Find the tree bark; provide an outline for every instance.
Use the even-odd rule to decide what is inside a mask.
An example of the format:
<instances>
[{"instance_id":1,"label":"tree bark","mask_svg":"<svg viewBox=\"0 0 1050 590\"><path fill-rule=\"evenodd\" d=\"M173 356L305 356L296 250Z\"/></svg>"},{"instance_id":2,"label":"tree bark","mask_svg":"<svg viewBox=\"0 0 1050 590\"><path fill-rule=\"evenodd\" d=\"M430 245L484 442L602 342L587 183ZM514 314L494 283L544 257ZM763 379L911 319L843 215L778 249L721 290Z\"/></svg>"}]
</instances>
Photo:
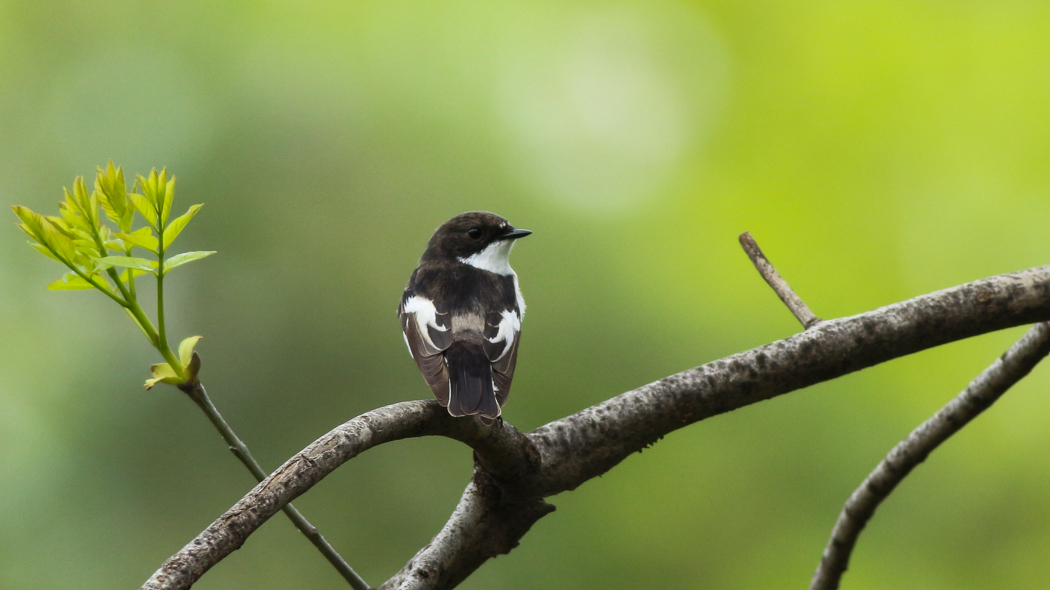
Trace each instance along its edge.
<instances>
[{"instance_id":1,"label":"tree bark","mask_svg":"<svg viewBox=\"0 0 1050 590\"><path fill-rule=\"evenodd\" d=\"M1050 320L1050 265L994 277L939 291L852 317L822 321L802 333L664 378L523 434L506 422L487 427L472 419L453 419L435 402L404 402L369 412L338 427L290 459L169 560L142 586L150 590L188 588L207 570L235 550L268 518L346 461L374 446L405 438L432 435L451 437L473 447L476 458L475 475L449 522L433 541L381 588L450 589L492 556L510 551L534 522L554 509L542 499L575 488L676 429L707 418L935 346L1002 329Z\"/></svg>"},{"instance_id":2,"label":"tree bark","mask_svg":"<svg viewBox=\"0 0 1050 590\"><path fill-rule=\"evenodd\" d=\"M851 553L861 532L880 504L912 470L925 460L935 449L998 400L1000 396L1029 373L1050 351L1050 323L1039 323L1032 328L1019 341L969 384L967 388L933 416L918 427L903 441L897 445L853 493L847 501L834 527L820 563L811 581L810 590L836 590L848 566Z\"/></svg>"}]
</instances>

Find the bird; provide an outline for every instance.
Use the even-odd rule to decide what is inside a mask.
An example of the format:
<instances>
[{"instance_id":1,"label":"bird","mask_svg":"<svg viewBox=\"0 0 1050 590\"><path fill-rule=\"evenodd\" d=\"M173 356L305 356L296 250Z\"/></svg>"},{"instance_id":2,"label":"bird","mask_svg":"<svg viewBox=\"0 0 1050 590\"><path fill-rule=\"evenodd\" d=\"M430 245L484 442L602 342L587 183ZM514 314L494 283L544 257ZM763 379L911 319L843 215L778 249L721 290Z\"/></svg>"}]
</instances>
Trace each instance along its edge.
<instances>
[{"instance_id":1,"label":"bird","mask_svg":"<svg viewBox=\"0 0 1050 590\"><path fill-rule=\"evenodd\" d=\"M492 213L476 211L456 215L436 229L403 293L398 309L403 335L410 354L439 402L454 417L476 415L488 425L501 418L502 407L507 401L515 369L525 307L517 275L510 266L509 256L516 241L533 232L515 228L504 218Z\"/></svg>"}]
</instances>

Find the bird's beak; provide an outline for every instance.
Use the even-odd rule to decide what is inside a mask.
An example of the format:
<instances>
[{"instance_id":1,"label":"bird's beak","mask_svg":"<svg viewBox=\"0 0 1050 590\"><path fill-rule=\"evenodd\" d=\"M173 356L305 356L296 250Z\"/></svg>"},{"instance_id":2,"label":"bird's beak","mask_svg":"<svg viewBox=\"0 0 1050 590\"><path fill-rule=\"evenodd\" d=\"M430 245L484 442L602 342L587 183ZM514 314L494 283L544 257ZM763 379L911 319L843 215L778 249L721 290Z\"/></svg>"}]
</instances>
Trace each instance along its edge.
<instances>
[{"instance_id":1,"label":"bird's beak","mask_svg":"<svg viewBox=\"0 0 1050 590\"><path fill-rule=\"evenodd\" d=\"M527 236L533 233L529 230L523 229L514 229L503 235L497 238L497 240L513 240Z\"/></svg>"}]
</instances>

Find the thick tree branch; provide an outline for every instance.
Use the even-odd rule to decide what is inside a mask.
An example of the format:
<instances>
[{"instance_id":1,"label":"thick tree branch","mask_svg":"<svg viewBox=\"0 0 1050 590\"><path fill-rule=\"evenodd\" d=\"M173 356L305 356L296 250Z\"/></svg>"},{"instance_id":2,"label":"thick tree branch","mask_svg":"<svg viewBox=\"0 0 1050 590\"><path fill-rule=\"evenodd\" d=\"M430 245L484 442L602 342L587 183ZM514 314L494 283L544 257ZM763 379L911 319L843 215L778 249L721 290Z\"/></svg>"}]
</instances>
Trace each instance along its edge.
<instances>
[{"instance_id":1,"label":"thick tree branch","mask_svg":"<svg viewBox=\"0 0 1050 590\"><path fill-rule=\"evenodd\" d=\"M513 499L507 497L504 486L498 484L481 469L477 469L460 502L441 532L394 576L381 586L380 590L440 588L454 588L488 559L510 552L535 522L556 508L538 498Z\"/></svg>"},{"instance_id":2,"label":"thick tree branch","mask_svg":"<svg viewBox=\"0 0 1050 590\"><path fill-rule=\"evenodd\" d=\"M142 588L189 588L204 572L241 545L264 521L344 462L377 444L417 436L443 434L473 446L480 468L471 484L477 489L489 479L499 489L498 500L486 495L487 503L469 488L446 529L383 588L450 588L495 553L480 546L490 542L464 529L483 525L504 535L499 548L508 550L547 509L536 502L543 498L578 486L674 430L703 419L928 348L1001 329L1050 320L1050 265L986 279L930 294L852 317L827 321L797 335L662 379L522 435L510 425L487 428L470 419L452 419L434 402L405 402L370 412L341 425L293 457L163 565ZM457 513L466 519L456 524Z\"/></svg>"},{"instance_id":3,"label":"thick tree branch","mask_svg":"<svg viewBox=\"0 0 1050 590\"><path fill-rule=\"evenodd\" d=\"M539 477L532 481L537 494L547 496L573 488L615 466L618 462L676 429L701 420L935 346L1010 327L1050 320L1050 265L977 281L926 295L847 318L828 320L797 335L679 373L623 394L535 430L528 435L542 455Z\"/></svg>"},{"instance_id":4,"label":"thick tree branch","mask_svg":"<svg viewBox=\"0 0 1050 590\"><path fill-rule=\"evenodd\" d=\"M760 274L797 319L803 325L804 329L809 329L822 321L808 307L780 275L766 257L754 239L749 232L744 232L739 237L739 242Z\"/></svg>"},{"instance_id":5,"label":"thick tree branch","mask_svg":"<svg viewBox=\"0 0 1050 590\"><path fill-rule=\"evenodd\" d=\"M914 468L926 459L932 451L998 400L1000 396L1029 373L1050 351L1050 323L1039 323L1032 328L1003 355L971 382L967 388L933 416L918 427L903 441L899 443L851 495L840 514L811 583L810 590L835 590L848 566L850 555L860 533L879 505Z\"/></svg>"}]
</instances>

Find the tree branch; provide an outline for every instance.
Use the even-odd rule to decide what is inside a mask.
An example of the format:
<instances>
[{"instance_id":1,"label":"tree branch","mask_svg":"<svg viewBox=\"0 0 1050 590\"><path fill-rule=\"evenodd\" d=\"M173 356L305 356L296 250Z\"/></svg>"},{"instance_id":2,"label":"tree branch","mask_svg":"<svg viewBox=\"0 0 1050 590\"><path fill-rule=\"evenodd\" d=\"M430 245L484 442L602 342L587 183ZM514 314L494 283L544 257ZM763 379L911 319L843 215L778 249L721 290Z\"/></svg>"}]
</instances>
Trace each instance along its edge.
<instances>
[{"instance_id":1,"label":"tree branch","mask_svg":"<svg viewBox=\"0 0 1050 590\"><path fill-rule=\"evenodd\" d=\"M773 267L749 232L744 232L739 237L739 242L760 274L802 325L805 329L809 329L822 321L808 307Z\"/></svg>"},{"instance_id":2,"label":"tree branch","mask_svg":"<svg viewBox=\"0 0 1050 590\"><path fill-rule=\"evenodd\" d=\"M375 410L354 418L326 434L289 460L255 488L200 535L167 561L142 588L188 588L213 565L243 544L247 537L285 505L306 491L346 461L374 447L387 442L430 435L443 436L463 442L474 448L478 464L495 479L513 483L526 477L538 466L538 457L530 442L514 427L505 423L486 426L478 420L453 418L435 400L398 403Z\"/></svg>"},{"instance_id":3,"label":"tree branch","mask_svg":"<svg viewBox=\"0 0 1050 590\"><path fill-rule=\"evenodd\" d=\"M859 535L880 504L913 469L926 459L932 451L998 400L1000 396L1029 373L1050 351L1050 323L1041 323L1032 327L1020 340L969 384L967 388L933 416L918 427L903 441L899 443L851 495L840 514L811 583L810 590L835 590L848 566L850 555Z\"/></svg>"},{"instance_id":4,"label":"tree branch","mask_svg":"<svg viewBox=\"0 0 1050 590\"><path fill-rule=\"evenodd\" d=\"M266 474L251 453L246 444L241 441L219 412L208 395L202 383L195 379L189 387L179 387L205 414L222 437L235 457L245 465L259 483L266 478ZM355 590L371 590L370 586L361 577L342 557L314 525L309 522L293 504L289 503L281 508L294 525L319 551L350 585Z\"/></svg>"},{"instance_id":5,"label":"tree branch","mask_svg":"<svg viewBox=\"0 0 1050 590\"><path fill-rule=\"evenodd\" d=\"M498 550L509 550L536 520L551 509L539 504L543 498L574 488L605 471L672 431L697 421L938 345L1005 328L1050 320L1050 265L990 278L940 291L849 318L826 321L792 337L673 375L606 401L524 435L508 424L486 428L474 420L450 418L435 402L405 402L370 412L339 426L289 460L170 559L142 586L152 590L186 588L248 538L263 522L347 460L376 445L404 438L428 435L448 436L474 447L479 467L455 514L440 535L383 588L449 589L495 553L480 546L491 541L464 529L483 525L504 534ZM486 495L490 480L500 493Z\"/></svg>"},{"instance_id":6,"label":"tree branch","mask_svg":"<svg viewBox=\"0 0 1050 590\"><path fill-rule=\"evenodd\" d=\"M489 559L511 551L537 520L554 511L555 507L538 498L513 499L507 497L503 488L481 469L477 469L460 502L441 532L394 576L381 586L379 590L420 590L428 588L453 588Z\"/></svg>"},{"instance_id":7,"label":"tree branch","mask_svg":"<svg viewBox=\"0 0 1050 590\"><path fill-rule=\"evenodd\" d=\"M1050 265L994 277L921 296L852 317L829 320L799 334L673 375L618 396L533 431L528 436L541 452L542 464L535 492L545 496L571 489L608 470L630 454L648 446L666 434L694 422L939 345L1014 326L1050 320Z\"/></svg>"}]
</instances>

